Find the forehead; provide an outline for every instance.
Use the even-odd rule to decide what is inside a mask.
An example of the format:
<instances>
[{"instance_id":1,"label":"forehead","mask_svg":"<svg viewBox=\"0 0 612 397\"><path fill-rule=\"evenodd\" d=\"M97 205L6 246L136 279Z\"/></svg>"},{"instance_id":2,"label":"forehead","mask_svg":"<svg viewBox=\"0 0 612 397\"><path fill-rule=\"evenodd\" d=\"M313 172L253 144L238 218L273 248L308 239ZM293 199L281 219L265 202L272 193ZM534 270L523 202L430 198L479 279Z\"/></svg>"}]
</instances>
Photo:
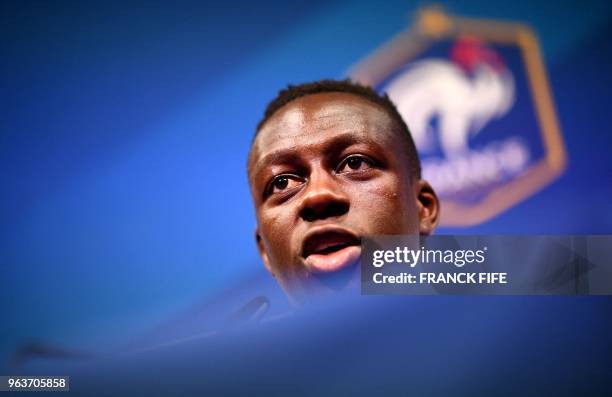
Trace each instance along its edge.
<instances>
[{"instance_id":1,"label":"forehead","mask_svg":"<svg viewBox=\"0 0 612 397\"><path fill-rule=\"evenodd\" d=\"M382 107L355 94L341 93L320 93L309 95L293 100L279 110L262 126L253 145L249 161L250 168L256 164L258 160L268 153L281 149L304 148L333 138L337 135L350 134L358 138L379 140L392 139L394 121Z\"/></svg>"}]
</instances>

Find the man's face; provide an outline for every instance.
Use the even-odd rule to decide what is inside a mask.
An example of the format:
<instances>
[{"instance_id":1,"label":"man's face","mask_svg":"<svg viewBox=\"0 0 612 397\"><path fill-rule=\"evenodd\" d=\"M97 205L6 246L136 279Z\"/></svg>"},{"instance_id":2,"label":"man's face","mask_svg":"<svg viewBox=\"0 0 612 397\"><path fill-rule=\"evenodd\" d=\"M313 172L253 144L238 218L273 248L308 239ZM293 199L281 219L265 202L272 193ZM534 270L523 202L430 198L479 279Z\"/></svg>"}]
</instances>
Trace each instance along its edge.
<instances>
[{"instance_id":1,"label":"man's face","mask_svg":"<svg viewBox=\"0 0 612 397\"><path fill-rule=\"evenodd\" d=\"M356 95L344 93L321 93L309 95L293 100L275 113L262 127L254 143L249 159L249 179L256 210L257 224L256 236L259 250L266 266L294 299L299 299L306 294L327 289L329 285L326 280L330 274L350 271L358 263L361 250L359 237L372 235L429 233L433 229L437 215L437 199L427 184L413 178L405 144L394 121L383 108Z\"/></svg>"}]
</instances>

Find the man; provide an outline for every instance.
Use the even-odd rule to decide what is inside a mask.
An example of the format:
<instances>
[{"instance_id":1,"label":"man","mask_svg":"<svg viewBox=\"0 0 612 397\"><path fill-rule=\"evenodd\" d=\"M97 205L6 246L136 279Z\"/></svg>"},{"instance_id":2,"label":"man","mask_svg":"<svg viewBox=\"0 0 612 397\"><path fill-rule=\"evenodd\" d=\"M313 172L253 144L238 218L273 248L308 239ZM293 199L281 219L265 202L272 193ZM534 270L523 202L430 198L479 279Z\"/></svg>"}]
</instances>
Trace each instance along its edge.
<instances>
[{"instance_id":1,"label":"man","mask_svg":"<svg viewBox=\"0 0 612 397\"><path fill-rule=\"evenodd\" d=\"M439 202L431 186L421 178L420 163L415 146L407 126L387 96L380 96L370 88L347 81L322 80L317 82L287 87L269 104L256 132L248 158L248 176L257 217L256 242L264 264L294 301L336 289L348 273L349 282L355 282L361 249L360 238L371 235L430 234L438 222Z\"/></svg>"}]
</instances>

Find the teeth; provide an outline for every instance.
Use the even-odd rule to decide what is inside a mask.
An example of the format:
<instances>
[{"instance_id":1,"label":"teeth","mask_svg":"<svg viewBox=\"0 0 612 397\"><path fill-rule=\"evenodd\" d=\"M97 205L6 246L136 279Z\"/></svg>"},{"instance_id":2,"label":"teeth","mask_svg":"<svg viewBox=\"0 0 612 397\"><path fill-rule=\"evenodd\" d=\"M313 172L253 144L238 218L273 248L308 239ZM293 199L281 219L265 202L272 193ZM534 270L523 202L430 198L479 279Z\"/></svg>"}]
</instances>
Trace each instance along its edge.
<instances>
[{"instance_id":1,"label":"teeth","mask_svg":"<svg viewBox=\"0 0 612 397\"><path fill-rule=\"evenodd\" d=\"M313 253L321 254L325 254L337 251L348 246L348 244L331 244L317 250Z\"/></svg>"},{"instance_id":2,"label":"teeth","mask_svg":"<svg viewBox=\"0 0 612 397\"><path fill-rule=\"evenodd\" d=\"M312 254L325 255L336 252L352 245L358 245L359 241L351 235L331 232L310 237L305 243L303 249L303 257L305 258Z\"/></svg>"},{"instance_id":3,"label":"teeth","mask_svg":"<svg viewBox=\"0 0 612 397\"><path fill-rule=\"evenodd\" d=\"M322 243L317 249L317 251L320 251L325 250L329 248L340 244L336 243Z\"/></svg>"}]
</instances>

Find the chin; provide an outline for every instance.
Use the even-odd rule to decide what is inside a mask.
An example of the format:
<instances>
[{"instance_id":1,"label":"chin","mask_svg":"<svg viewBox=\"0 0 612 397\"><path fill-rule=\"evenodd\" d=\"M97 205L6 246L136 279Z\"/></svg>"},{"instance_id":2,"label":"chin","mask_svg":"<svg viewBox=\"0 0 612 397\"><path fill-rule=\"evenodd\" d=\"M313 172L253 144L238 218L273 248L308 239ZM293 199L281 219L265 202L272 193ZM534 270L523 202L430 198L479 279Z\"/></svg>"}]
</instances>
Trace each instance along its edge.
<instances>
[{"instance_id":1,"label":"chin","mask_svg":"<svg viewBox=\"0 0 612 397\"><path fill-rule=\"evenodd\" d=\"M308 272L298 277L292 277L289 279L278 279L281 286L294 304L301 304L306 302L328 298L332 298L340 294L359 294L361 277L359 260L352 263L334 271L322 272Z\"/></svg>"}]
</instances>

